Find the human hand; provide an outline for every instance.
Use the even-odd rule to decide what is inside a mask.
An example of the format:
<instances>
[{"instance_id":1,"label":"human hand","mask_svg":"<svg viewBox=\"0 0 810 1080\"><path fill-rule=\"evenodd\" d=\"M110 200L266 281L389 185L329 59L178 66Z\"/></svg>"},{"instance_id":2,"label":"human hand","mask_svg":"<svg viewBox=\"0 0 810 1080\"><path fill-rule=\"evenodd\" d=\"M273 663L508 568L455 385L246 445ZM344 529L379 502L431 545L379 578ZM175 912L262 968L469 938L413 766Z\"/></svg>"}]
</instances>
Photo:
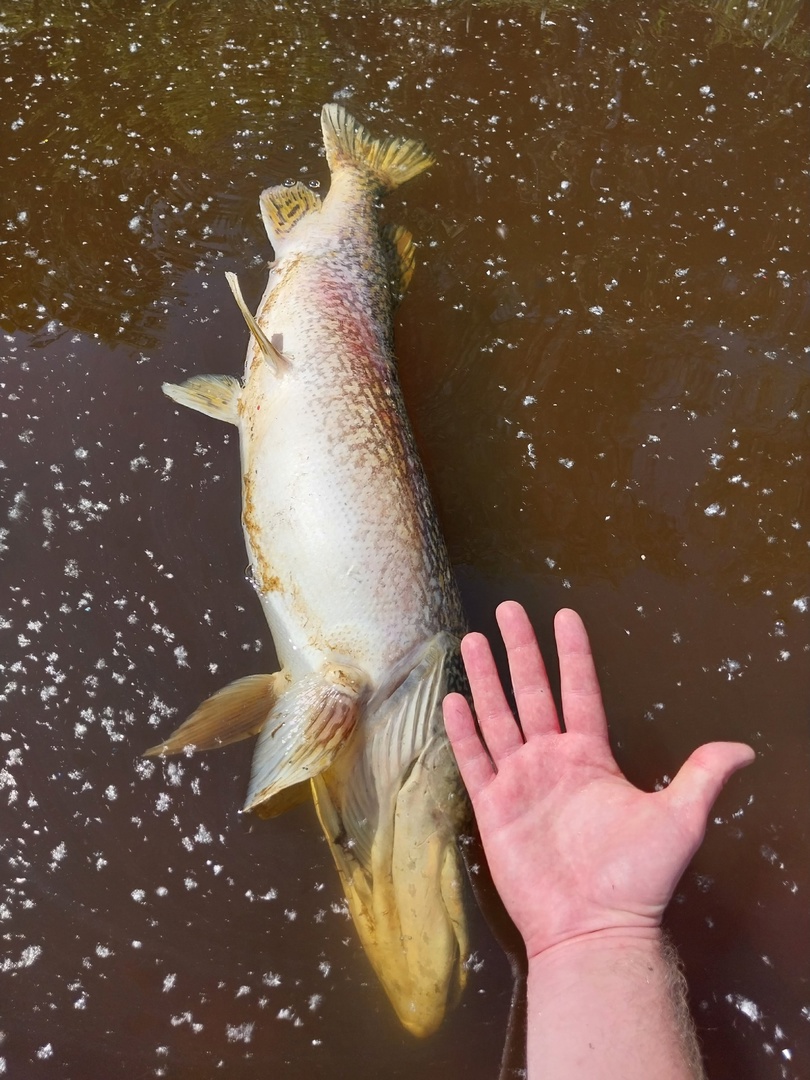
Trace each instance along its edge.
<instances>
[{"instance_id":1,"label":"human hand","mask_svg":"<svg viewBox=\"0 0 810 1080\"><path fill-rule=\"evenodd\" d=\"M446 728L475 812L492 877L507 910L524 939L530 960L554 945L594 933L656 931L677 882L703 839L708 814L722 786L736 770L754 761L754 750L740 743L708 743L695 750L666 789L651 794L640 791L621 774L610 749L605 714L587 634L578 614L570 610L559 611L555 620L565 732L561 730L543 661L528 617L519 603L505 602L495 612L506 648L520 725L515 720L506 701L487 640L480 634L468 634L461 645L481 734L465 699L456 693L444 698Z\"/></svg>"}]
</instances>

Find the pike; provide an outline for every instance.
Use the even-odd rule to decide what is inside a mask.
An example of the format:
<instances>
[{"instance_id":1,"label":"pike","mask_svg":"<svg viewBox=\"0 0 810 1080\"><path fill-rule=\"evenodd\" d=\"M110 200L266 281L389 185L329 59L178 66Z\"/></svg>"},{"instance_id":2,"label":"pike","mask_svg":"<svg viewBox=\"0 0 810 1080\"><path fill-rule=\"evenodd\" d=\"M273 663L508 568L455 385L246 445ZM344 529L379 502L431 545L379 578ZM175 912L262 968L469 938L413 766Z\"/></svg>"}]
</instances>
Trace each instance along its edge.
<instances>
[{"instance_id":1,"label":"pike","mask_svg":"<svg viewBox=\"0 0 810 1080\"><path fill-rule=\"evenodd\" d=\"M311 792L360 940L403 1025L418 1037L434 1032L463 987L468 943L457 838L468 808L441 720L441 697L460 683L458 641L465 628L460 599L402 400L392 347L393 311L414 273L413 240L406 228L378 225L377 200L435 163L421 141L404 138L375 139L338 104L327 104L320 119L332 184L324 201L303 183L268 188L260 197L261 214L276 257L257 314L250 314L234 274L227 278L250 331L244 378L203 375L162 389L174 401L238 427L243 479L242 521L251 570L282 668L277 673L241 678L209 698L165 741L147 751L151 756L218 747L258 734L244 810L272 817Z\"/></svg>"}]
</instances>

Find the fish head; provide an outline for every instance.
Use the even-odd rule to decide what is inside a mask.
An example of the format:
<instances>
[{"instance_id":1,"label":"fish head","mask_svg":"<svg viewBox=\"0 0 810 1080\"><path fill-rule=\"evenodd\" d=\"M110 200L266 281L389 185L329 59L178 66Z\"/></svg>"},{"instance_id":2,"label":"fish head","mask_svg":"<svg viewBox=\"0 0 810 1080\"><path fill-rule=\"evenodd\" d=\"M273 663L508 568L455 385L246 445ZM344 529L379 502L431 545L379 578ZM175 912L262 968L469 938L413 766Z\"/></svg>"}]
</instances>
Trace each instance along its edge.
<instances>
[{"instance_id":1,"label":"fish head","mask_svg":"<svg viewBox=\"0 0 810 1080\"><path fill-rule=\"evenodd\" d=\"M455 1005L466 983L469 947L466 921L464 872L457 838L470 809L449 747L443 737L430 744L418 760L396 798L390 872L376 906L383 918L390 908L395 914L394 926L389 923L389 938L377 937L377 957L371 959L401 1022L415 1036L426 1037L439 1028L447 1010Z\"/></svg>"},{"instance_id":2,"label":"fish head","mask_svg":"<svg viewBox=\"0 0 810 1080\"><path fill-rule=\"evenodd\" d=\"M361 852L339 827L341 818L330 793L330 785L320 777L314 784L316 804L340 874L350 911L367 955L402 1025L416 1037L427 1037L439 1028L448 1009L455 1004L466 982L468 951L464 876L457 837L469 814L468 802L444 733L436 733L388 800L382 798L369 852Z\"/></svg>"}]
</instances>

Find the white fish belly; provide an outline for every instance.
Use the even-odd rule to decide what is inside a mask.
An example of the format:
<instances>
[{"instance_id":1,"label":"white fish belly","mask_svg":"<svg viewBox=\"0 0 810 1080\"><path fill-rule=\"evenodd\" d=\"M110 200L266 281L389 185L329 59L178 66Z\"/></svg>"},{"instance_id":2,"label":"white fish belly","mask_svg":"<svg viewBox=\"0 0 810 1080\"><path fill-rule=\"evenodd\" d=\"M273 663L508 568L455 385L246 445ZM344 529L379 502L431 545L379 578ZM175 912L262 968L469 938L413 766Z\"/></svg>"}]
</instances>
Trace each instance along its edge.
<instances>
[{"instance_id":1,"label":"white fish belly","mask_svg":"<svg viewBox=\"0 0 810 1080\"><path fill-rule=\"evenodd\" d=\"M376 683L407 651L439 631L440 585L430 565L412 473L421 470L412 453L405 461L402 421L393 406L390 371L359 370L348 349L341 351L321 333L301 334L301 307L292 295L270 305L266 321L290 358L289 369L278 379L263 360L250 362L240 410L244 490L244 528L254 576L282 662L292 676L320 665L325 657L349 660L362 667ZM293 309L298 317L285 318L285 310Z\"/></svg>"}]
</instances>

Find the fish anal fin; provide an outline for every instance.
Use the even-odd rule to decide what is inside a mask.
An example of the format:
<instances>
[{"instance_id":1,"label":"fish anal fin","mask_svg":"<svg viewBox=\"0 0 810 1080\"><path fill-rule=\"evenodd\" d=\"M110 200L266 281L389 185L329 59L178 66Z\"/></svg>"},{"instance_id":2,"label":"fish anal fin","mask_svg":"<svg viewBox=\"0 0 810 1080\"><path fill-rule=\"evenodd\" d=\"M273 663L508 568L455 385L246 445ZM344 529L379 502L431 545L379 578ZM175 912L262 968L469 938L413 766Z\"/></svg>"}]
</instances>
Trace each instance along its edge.
<instances>
[{"instance_id":1,"label":"fish anal fin","mask_svg":"<svg viewBox=\"0 0 810 1080\"><path fill-rule=\"evenodd\" d=\"M328 165L333 173L342 167L351 166L362 169L372 178L375 185L382 193L391 191L433 165L436 161L420 140L399 137L375 138L338 103L329 103L322 108L321 120Z\"/></svg>"},{"instance_id":2,"label":"fish anal fin","mask_svg":"<svg viewBox=\"0 0 810 1080\"><path fill-rule=\"evenodd\" d=\"M234 424L238 424L238 407L241 384L235 377L222 375L201 375L192 377L181 384L163 383L162 390L167 396L178 403L217 419Z\"/></svg>"},{"instance_id":3,"label":"fish anal fin","mask_svg":"<svg viewBox=\"0 0 810 1080\"><path fill-rule=\"evenodd\" d=\"M243 812L254 810L286 788L312 778L330 766L341 748L352 734L367 693L368 681L363 672L348 665L326 663L320 670L300 679L292 685L277 703L263 728L254 753L249 788Z\"/></svg>"},{"instance_id":4,"label":"fish anal fin","mask_svg":"<svg viewBox=\"0 0 810 1080\"><path fill-rule=\"evenodd\" d=\"M231 272L226 272L226 278L239 308L252 335L256 341L265 360L276 375L281 375L289 365L289 358L278 349L259 324L254 316L250 311L243 297L237 275Z\"/></svg>"},{"instance_id":5,"label":"fish anal fin","mask_svg":"<svg viewBox=\"0 0 810 1080\"><path fill-rule=\"evenodd\" d=\"M403 226L389 225L384 226L383 233L383 239L388 248L389 280L395 302L399 302L406 291L413 276L415 265L415 251L412 234Z\"/></svg>"},{"instance_id":6,"label":"fish anal fin","mask_svg":"<svg viewBox=\"0 0 810 1080\"><path fill-rule=\"evenodd\" d=\"M188 749L205 750L221 747L258 734L272 709L287 685L285 673L279 673L247 676L228 685L204 701L165 741L145 751L144 756L172 755Z\"/></svg>"},{"instance_id":7,"label":"fish anal fin","mask_svg":"<svg viewBox=\"0 0 810 1080\"><path fill-rule=\"evenodd\" d=\"M295 228L307 215L318 212L321 208L321 200L319 196L300 181L290 186L278 185L265 189L260 196L260 210L267 234L277 256L280 248Z\"/></svg>"}]
</instances>

